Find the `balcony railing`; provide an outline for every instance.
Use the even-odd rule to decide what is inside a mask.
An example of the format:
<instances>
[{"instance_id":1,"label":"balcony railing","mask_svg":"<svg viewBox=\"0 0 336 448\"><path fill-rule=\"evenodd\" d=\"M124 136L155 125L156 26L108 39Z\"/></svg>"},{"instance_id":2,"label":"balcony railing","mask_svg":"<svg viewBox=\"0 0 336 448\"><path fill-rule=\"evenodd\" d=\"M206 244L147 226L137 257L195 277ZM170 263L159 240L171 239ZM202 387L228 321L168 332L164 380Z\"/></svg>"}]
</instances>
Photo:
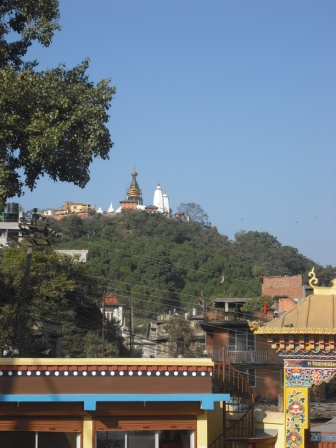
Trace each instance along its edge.
<instances>
[{"instance_id":1,"label":"balcony railing","mask_svg":"<svg viewBox=\"0 0 336 448\"><path fill-rule=\"evenodd\" d=\"M204 322L224 322L235 321L233 322L242 321L254 320L261 321L268 321L273 320L274 316L273 312L268 312L265 314L262 312L252 312L248 311L246 312L230 311L226 312L222 311L209 311L204 313Z\"/></svg>"},{"instance_id":2,"label":"balcony railing","mask_svg":"<svg viewBox=\"0 0 336 448\"><path fill-rule=\"evenodd\" d=\"M220 349L208 350L208 355L213 361L218 363L223 362L224 357L224 363L229 364L254 363L265 363L268 361L268 357L267 350L237 350L239 351Z\"/></svg>"}]
</instances>

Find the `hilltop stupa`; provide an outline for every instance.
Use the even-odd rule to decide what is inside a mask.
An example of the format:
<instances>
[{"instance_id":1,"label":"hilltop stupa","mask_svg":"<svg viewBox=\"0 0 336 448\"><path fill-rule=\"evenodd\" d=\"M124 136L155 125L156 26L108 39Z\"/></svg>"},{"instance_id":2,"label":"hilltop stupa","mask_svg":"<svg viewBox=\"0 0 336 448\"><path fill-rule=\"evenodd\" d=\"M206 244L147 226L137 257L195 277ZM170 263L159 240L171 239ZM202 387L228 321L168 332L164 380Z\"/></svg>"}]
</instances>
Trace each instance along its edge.
<instances>
[{"instance_id":1,"label":"hilltop stupa","mask_svg":"<svg viewBox=\"0 0 336 448\"><path fill-rule=\"evenodd\" d=\"M143 202L142 201L142 193L137 182L136 178L138 174L135 168L135 166L131 174L132 176L132 180L129 188L127 191L126 198L124 201L120 201L121 209L124 210L134 210L138 208L137 206L142 206Z\"/></svg>"}]
</instances>

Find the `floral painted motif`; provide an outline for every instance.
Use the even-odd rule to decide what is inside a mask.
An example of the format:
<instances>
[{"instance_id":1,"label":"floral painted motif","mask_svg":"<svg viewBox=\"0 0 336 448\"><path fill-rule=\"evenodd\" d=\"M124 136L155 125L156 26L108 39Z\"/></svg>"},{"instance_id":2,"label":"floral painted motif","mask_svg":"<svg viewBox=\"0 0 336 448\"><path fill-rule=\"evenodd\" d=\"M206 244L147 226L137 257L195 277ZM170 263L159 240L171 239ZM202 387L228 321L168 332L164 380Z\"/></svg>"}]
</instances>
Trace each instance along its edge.
<instances>
[{"instance_id":1,"label":"floral painted motif","mask_svg":"<svg viewBox=\"0 0 336 448\"><path fill-rule=\"evenodd\" d=\"M293 431L294 432L290 432L286 437L286 441L287 447L294 448L296 448L302 445L302 439L301 435L297 432Z\"/></svg>"},{"instance_id":2,"label":"floral painted motif","mask_svg":"<svg viewBox=\"0 0 336 448\"><path fill-rule=\"evenodd\" d=\"M293 401L291 405L289 407L289 411L293 416L297 417L304 413L304 409L303 405L299 402L297 401Z\"/></svg>"},{"instance_id":3,"label":"floral painted motif","mask_svg":"<svg viewBox=\"0 0 336 448\"><path fill-rule=\"evenodd\" d=\"M286 410L286 448L298 448L302 446L303 440L302 434L305 426L306 420L305 409L304 405L306 402L306 398L304 393L302 390L292 389L289 395L288 400L288 407Z\"/></svg>"},{"instance_id":4,"label":"floral painted motif","mask_svg":"<svg viewBox=\"0 0 336 448\"><path fill-rule=\"evenodd\" d=\"M277 354L281 357L288 359L294 358L309 359L313 359L318 358L322 360L336 360L336 354L335 350L313 350L308 348L306 349L299 349L291 350L281 349L277 350Z\"/></svg>"},{"instance_id":5,"label":"floral painted motif","mask_svg":"<svg viewBox=\"0 0 336 448\"><path fill-rule=\"evenodd\" d=\"M286 386L301 386L310 387L313 385L319 385L325 382L329 382L332 377L336 374L336 369L318 368L297 368L286 368Z\"/></svg>"}]
</instances>

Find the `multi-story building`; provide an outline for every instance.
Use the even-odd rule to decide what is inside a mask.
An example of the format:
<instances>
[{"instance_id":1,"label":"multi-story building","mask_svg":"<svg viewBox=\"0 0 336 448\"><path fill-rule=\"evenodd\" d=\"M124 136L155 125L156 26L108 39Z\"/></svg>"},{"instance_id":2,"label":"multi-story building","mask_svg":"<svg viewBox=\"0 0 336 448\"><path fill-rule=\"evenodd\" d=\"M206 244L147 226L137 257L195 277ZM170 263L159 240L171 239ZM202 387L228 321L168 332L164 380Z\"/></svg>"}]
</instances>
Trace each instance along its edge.
<instances>
[{"instance_id":1,"label":"multi-story building","mask_svg":"<svg viewBox=\"0 0 336 448\"><path fill-rule=\"evenodd\" d=\"M58 208L51 210L47 210L44 214L48 216L51 216L56 219L59 220L72 215L77 215L82 218L86 218L92 216L96 213L95 207L86 202L82 203L80 202L76 203L74 202L66 201L64 205Z\"/></svg>"},{"instance_id":2,"label":"multi-story building","mask_svg":"<svg viewBox=\"0 0 336 448\"><path fill-rule=\"evenodd\" d=\"M268 320L273 319L274 311L260 312L242 312L241 307L250 299L244 298L220 298L213 301L214 311L204 312L202 327L206 334L206 348L208 356L215 362L223 362L231 365L244 374L254 391L254 395L261 397L266 402L275 402L281 393L282 383L282 362L270 347L265 337L254 335L249 328L249 321L258 320Z\"/></svg>"}]
</instances>

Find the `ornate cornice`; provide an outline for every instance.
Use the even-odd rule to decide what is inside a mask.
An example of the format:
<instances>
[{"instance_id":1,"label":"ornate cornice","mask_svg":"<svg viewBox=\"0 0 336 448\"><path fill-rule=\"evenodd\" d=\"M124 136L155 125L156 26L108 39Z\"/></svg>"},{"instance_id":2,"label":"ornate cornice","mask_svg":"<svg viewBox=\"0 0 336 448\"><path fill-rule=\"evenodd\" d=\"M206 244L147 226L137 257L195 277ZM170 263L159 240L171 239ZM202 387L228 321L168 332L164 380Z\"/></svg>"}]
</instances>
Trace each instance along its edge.
<instances>
[{"instance_id":1,"label":"ornate cornice","mask_svg":"<svg viewBox=\"0 0 336 448\"><path fill-rule=\"evenodd\" d=\"M303 334L327 335L336 335L336 328L307 328L285 327L280 327L256 326L254 327L249 324L250 327L254 334L261 335L270 335ZM255 323L251 323L252 325Z\"/></svg>"}]
</instances>

